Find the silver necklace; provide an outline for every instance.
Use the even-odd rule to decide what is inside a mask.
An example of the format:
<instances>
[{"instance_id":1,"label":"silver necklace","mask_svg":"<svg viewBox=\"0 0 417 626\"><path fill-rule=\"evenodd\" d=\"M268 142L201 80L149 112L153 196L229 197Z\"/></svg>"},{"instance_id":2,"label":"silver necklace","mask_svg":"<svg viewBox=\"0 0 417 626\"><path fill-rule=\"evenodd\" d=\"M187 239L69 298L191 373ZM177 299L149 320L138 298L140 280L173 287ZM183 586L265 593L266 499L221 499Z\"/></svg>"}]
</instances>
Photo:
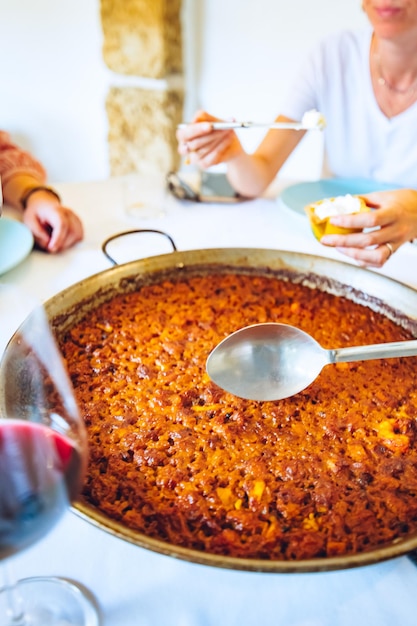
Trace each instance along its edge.
<instances>
[{"instance_id":1,"label":"silver necklace","mask_svg":"<svg viewBox=\"0 0 417 626\"><path fill-rule=\"evenodd\" d=\"M390 91L397 94L402 95L412 94L416 93L417 89L417 78L407 89L400 89L394 86L387 81L384 77L382 71L379 54L375 54L376 65L377 73L377 80L378 84L386 88Z\"/></svg>"}]
</instances>

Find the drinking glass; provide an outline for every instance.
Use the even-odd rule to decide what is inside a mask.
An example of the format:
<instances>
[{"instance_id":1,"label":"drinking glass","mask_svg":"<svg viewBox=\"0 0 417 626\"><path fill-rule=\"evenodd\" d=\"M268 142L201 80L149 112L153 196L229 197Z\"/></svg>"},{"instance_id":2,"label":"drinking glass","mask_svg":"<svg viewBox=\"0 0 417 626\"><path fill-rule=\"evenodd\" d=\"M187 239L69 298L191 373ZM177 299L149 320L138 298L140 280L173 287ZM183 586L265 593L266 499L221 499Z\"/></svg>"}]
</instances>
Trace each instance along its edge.
<instances>
[{"instance_id":1,"label":"drinking glass","mask_svg":"<svg viewBox=\"0 0 417 626\"><path fill-rule=\"evenodd\" d=\"M39 541L55 526L72 501L78 496L84 478L87 462L87 441L84 423L79 414L72 387L43 308L29 303L28 296L11 285L0 284L0 356L6 344L0 367L0 564L7 569L13 556ZM0 625L6 626L95 626L99 624L98 613L93 603L80 586L56 577L26 578L15 583L6 574L5 585L0 592ZM19 326L19 315L23 320ZM27 310L31 313L25 317Z\"/></svg>"},{"instance_id":2,"label":"drinking glass","mask_svg":"<svg viewBox=\"0 0 417 626\"><path fill-rule=\"evenodd\" d=\"M122 182L123 200L126 216L134 221L138 221L154 219L159 219L166 214L166 205L168 194L165 174L160 173L150 172L145 174L135 173L128 174L124 177Z\"/></svg>"}]
</instances>

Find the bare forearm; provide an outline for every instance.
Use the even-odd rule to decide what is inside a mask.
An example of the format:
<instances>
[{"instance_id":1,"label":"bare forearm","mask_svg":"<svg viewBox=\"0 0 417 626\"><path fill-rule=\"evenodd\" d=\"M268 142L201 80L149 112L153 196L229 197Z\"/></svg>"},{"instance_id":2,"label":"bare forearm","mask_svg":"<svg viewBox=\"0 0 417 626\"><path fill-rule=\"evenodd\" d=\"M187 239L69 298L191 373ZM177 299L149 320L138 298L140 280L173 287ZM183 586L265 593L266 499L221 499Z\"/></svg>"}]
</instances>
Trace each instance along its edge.
<instances>
[{"instance_id":1,"label":"bare forearm","mask_svg":"<svg viewBox=\"0 0 417 626\"><path fill-rule=\"evenodd\" d=\"M272 181L275 175L267 161L259 155L243 153L228 162L227 176L234 189L240 194L246 197L257 197L261 195Z\"/></svg>"},{"instance_id":2,"label":"bare forearm","mask_svg":"<svg viewBox=\"0 0 417 626\"><path fill-rule=\"evenodd\" d=\"M242 151L235 157L228 161L228 177L233 187L240 193L249 197L255 197L261 195L272 181L304 135L306 131L282 130L271 130L267 134L255 152L250 155ZM292 122L289 118L279 116L276 121L283 122Z\"/></svg>"}]
</instances>

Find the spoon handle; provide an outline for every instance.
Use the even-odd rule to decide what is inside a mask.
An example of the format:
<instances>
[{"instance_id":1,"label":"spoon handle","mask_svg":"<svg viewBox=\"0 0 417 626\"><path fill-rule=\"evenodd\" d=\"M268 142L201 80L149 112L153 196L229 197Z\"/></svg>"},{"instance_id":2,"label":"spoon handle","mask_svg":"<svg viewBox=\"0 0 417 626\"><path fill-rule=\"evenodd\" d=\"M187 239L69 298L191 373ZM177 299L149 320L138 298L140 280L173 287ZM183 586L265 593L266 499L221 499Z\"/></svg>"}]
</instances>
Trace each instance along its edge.
<instances>
[{"instance_id":1,"label":"spoon handle","mask_svg":"<svg viewBox=\"0 0 417 626\"><path fill-rule=\"evenodd\" d=\"M370 345L349 347L329 350L328 353L330 363L345 362L351 362L355 361L397 357L408 356L417 356L417 340L411 340L407 341L403 341Z\"/></svg>"}]
</instances>

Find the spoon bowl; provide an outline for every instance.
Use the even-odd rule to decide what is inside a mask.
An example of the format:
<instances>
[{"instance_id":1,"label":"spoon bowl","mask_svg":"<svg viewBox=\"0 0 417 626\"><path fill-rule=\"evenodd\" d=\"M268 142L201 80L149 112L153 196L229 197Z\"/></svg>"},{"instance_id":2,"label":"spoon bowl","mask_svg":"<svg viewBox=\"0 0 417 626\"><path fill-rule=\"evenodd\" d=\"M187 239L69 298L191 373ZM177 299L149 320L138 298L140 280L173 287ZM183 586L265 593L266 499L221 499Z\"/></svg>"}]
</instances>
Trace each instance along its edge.
<instances>
[{"instance_id":1,"label":"spoon bowl","mask_svg":"<svg viewBox=\"0 0 417 626\"><path fill-rule=\"evenodd\" d=\"M206 368L208 375L219 387L241 398L260 401L275 401L295 395L310 385L317 377L325 365L333 363L417 355L417 340L404 341L334 349L323 349L316 340L304 331L290 325L278 323L266 323L248 326L238 330L227 337L216 346L207 359Z\"/></svg>"}]
</instances>

